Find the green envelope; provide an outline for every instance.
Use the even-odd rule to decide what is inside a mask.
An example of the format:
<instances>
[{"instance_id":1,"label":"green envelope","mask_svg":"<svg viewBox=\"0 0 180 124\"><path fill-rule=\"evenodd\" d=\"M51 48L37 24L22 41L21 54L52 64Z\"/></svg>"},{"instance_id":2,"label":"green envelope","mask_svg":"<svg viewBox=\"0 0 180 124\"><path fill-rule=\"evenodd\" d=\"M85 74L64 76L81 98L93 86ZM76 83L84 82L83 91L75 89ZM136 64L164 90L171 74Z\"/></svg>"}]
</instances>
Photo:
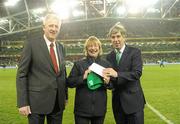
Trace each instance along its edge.
<instances>
[{"instance_id":1,"label":"green envelope","mask_svg":"<svg viewBox=\"0 0 180 124\"><path fill-rule=\"evenodd\" d=\"M89 89L92 90L96 90L98 88L102 86L103 82L100 76L93 72L90 72L87 77L87 84Z\"/></svg>"}]
</instances>

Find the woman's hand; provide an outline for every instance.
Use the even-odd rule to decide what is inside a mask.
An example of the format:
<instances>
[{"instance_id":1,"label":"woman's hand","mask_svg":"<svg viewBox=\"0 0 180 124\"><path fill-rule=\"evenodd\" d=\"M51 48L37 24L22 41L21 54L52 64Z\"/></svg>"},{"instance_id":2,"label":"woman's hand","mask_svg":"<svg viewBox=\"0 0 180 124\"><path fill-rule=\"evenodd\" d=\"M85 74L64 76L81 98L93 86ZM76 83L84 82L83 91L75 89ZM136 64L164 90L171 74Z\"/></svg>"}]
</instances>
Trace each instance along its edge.
<instances>
[{"instance_id":1,"label":"woman's hand","mask_svg":"<svg viewBox=\"0 0 180 124\"><path fill-rule=\"evenodd\" d=\"M83 77L83 79L87 79L88 74L92 71L88 69L87 69L84 74Z\"/></svg>"}]
</instances>

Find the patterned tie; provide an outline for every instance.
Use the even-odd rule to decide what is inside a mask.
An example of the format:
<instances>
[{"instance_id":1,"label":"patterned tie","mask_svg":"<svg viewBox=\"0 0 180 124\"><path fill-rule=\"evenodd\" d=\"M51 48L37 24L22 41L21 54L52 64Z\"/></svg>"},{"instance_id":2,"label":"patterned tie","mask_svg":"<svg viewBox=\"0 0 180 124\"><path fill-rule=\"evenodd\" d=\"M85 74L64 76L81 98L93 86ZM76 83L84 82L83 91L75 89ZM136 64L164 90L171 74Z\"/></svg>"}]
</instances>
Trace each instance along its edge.
<instances>
[{"instance_id":1,"label":"patterned tie","mask_svg":"<svg viewBox=\"0 0 180 124\"><path fill-rule=\"evenodd\" d=\"M121 55L121 52L119 50L115 49L116 57L116 61L118 66L121 58L122 53Z\"/></svg>"},{"instance_id":2,"label":"patterned tie","mask_svg":"<svg viewBox=\"0 0 180 124\"><path fill-rule=\"evenodd\" d=\"M55 72L58 73L58 67L56 58L54 50L53 46L54 48L54 44L52 42L50 45L50 54L52 62L53 63Z\"/></svg>"}]
</instances>

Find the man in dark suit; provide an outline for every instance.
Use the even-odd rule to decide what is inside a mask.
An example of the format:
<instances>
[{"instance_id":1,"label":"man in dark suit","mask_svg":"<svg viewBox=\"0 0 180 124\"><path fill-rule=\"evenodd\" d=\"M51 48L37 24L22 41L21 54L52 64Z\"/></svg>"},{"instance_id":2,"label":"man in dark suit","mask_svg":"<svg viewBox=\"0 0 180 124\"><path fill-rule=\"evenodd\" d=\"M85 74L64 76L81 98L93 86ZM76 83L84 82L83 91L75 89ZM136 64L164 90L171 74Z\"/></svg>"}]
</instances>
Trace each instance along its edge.
<instances>
[{"instance_id":1,"label":"man in dark suit","mask_svg":"<svg viewBox=\"0 0 180 124\"><path fill-rule=\"evenodd\" d=\"M113 112L116 123L117 124L144 124L144 108L145 100L142 88L141 89L140 78L142 74L142 66L143 66L141 57L141 53L139 49L131 47L125 44L126 31L124 27L119 23L116 23L110 30L109 34L114 50L110 52L107 56L107 60L111 63L112 67L113 68L106 68L103 72L107 77L110 76L114 88L112 92L113 96L112 97L112 102Z\"/></svg>"},{"instance_id":2,"label":"man in dark suit","mask_svg":"<svg viewBox=\"0 0 180 124\"><path fill-rule=\"evenodd\" d=\"M25 43L20 62L18 67L16 83L17 91L17 105L19 109L19 112L21 115L28 116L29 124L44 124L45 116L47 119L47 124L61 124L62 122L63 111L65 107L66 97L67 99L66 78L66 71L64 59L64 49L62 45L56 41L61 25L61 21L56 14L47 14L43 22L43 27L44 35L38 36L37 37L31 36L29 38Z\"/></svg>"}]
</instances>

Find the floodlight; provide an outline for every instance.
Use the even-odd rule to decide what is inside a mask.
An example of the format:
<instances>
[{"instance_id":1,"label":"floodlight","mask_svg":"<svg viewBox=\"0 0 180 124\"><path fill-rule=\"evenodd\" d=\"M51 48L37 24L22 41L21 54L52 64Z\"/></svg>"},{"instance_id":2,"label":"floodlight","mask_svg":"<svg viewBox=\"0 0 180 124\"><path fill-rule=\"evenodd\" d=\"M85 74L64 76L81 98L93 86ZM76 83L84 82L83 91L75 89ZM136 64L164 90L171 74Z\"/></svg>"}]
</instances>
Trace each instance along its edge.
<instances>
[{"instance_id":1,"label":"floodlight","mask_svg":"<svg viewBox=\"0 0 180 124\"><path fill-rule=\"evenodd\" d=\"M76 0L71 0L69 1L69 5L72 9L73 8L80 4L80 2Z\"/></svg>"},{"instance_id":2,"label":"floodlight","mask_svg":"<svg viewBox=\"0 0 180 124\"><path fill-rule=\"evenodd\" d=\"M73 10L72 14L75 18L76 17L84 15L84 12L82 11L77 10Z\"/></svg>"},{"instance_id":3,"label":"floodlight","mask_svg":"<svg viewBox=\"0 0 180 124\"><path fill-rule=\"evenodd\" d=\"M67 1L62 1L64 0L58 1L59 0L55 1L51 6L51 9L61 17L59 18L66 19L69 17L69 12L70 10L69 5Z\"/></svg>"},{"instance_id":4,"label":"floodlight","mask_svg":"<svg viewBox=\"0 0 180 124\"><path fill-rule=\"evenodd\" d=\"M160 13L160 10L158 9L152 8L148 8L147 11L149 13Z\"/></svg>"},{"instance_id":5,"label":"floodlight","mask_svg":"<svg viewBox=\"0 0 180 124\"><path fill-rule=\"evenodd\" d=\"M128 11L129 13L135 15L133 14L137 14L141 12L141 8L135 7L131 7L131 9L130 7Z\"/></svg>"},{"instance_id":6,"label":"floodlight","mask_svg":"<svg viewBox=\"0 0 180 124\"><path fill-rule=\"evenodd\" d=\"M107 3L115 3L117 1L115 0L106 0Z\"/></svg>"},{"instance_id":7,"label":"floodlight","mask_svg":"<svg viewBox=\"0 0 180 124\"><path fill-rule=\"evenodd\" d=\"M129 7L128 8L134 7L132 8L146 8L151 6L157 3L159 1L157 0L125 0L125 4Z\"/></svg>"},{"instance_id":8,"label":"floodlight","mask_svg":"<svg viewBox=\"0 0 180 124\"><path fill-rule=\"evenodd\" d=\"M117 8L117 12L120 16L124 16L126 12L126 8L123 6L121 6Z\"/></svg>"},{"instance_id":9,"label":"floodlight","mask_svg":"<svg viewBox=\"0 0 180 124\"><path fill-rule=\"evenodd\" d=\"M38 9L34 9L33 12L35 14L42 14L45 10L45 8L36 8Z\"/></svg>"},{"instance_id":10,"label":"floodlight","mask_svg":"<svg viewBox=\"0 0 180 124\"><path fill-rule=\"evenodd\" d=\"M15 6L19 0L9 0L5 2L4 5L7 6Z\"/></svg>"},{"instance_id":11,"label":"floodlight","mask_svg":"<svg viewBox=\"0 0 180 124\"><path fill-rule=\"evenodd\" d=\"M8 19L0 19L0 25L7 24L8 23Z\"/></svg>"}]
</instances>

